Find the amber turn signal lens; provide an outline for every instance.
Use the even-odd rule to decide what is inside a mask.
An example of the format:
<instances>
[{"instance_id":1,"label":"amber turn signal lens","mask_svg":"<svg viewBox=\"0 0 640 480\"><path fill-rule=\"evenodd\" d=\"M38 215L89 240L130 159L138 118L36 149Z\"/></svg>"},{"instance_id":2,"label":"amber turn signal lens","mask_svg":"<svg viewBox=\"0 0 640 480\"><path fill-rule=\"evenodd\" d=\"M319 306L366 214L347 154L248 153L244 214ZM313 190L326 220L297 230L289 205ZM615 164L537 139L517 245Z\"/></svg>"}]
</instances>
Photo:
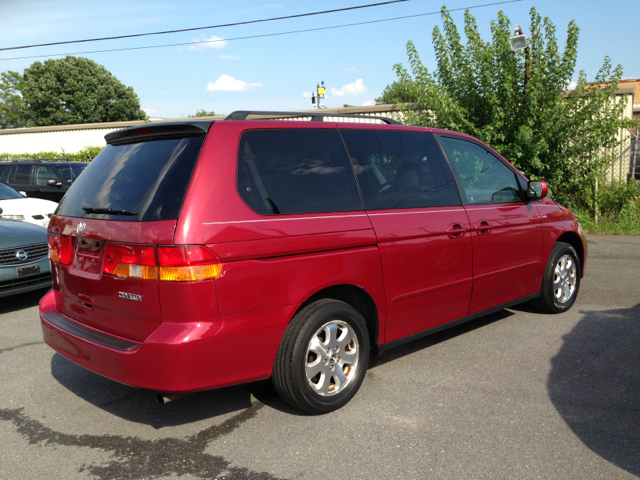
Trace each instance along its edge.
<instances>
[{"instance_id":1,"label":"amber turn signal lens","mask_svg":"<svg viewBox=\"0 0 640 480\"><path fill-rule=\"evenodd\" d=\"M209 265L186 266L180 267L160 267L160 280L163 281L186 282L198 281L216 278L222 273L222 264L211 264Z\"/></svg>"}]
</instances>

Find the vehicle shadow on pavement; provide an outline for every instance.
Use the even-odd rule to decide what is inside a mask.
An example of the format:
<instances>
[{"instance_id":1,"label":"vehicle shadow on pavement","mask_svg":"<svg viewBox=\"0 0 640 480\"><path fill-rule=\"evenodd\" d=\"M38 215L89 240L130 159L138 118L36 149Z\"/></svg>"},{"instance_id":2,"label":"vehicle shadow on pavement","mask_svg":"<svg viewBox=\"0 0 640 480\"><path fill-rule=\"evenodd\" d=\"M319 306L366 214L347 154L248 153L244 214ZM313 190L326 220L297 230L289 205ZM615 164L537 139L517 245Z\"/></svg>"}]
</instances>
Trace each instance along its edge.
<instances>
[{"instance_id":1,"label":"vehicle shadow on pavement","mask_svg":"<svg viewBox=\"0 0 640 480\"><path fill-rule=\"evenodd\" d=\"M219 416L249 408L252 404L251 393L244 387L231 387L190 394L161 405L156 402L156 392L124 385L96 374L68 360L57 352L51 359L51 374L63 386L83 400L92 404L99 408L128 421L149 425L157 429L191 423Z\"/></svg>"},{"instance_id":2,"label":"vehicle shadow on pavement","mask_svg":"<svg viewBox=\"0 0 640 480\"><path fill-rule=\"evenodd\" d=\"M552 361L552 366L547 385L550 398L558 412L577 437L594 452L615 465L635 475L640 475L640 303L634 307L601 311L583 311L584 317L564 338L564 344Z\"/></svg>"},{"instance_id":3,"label":"vehicle shadow on pavement","mask_svg":"<svg viewBox=\"0 0 640 480\"><path fill-rule=\"evenodd\" d=\"M6 297L0 298L0 314L9 313L28 308L38 306L40 299L50 290L48 289L41 289L34 291Z\"/></svg>"},{"instance_id":4,"label":"vehicle shadow on pavement","mask_svg":"<svg viewBox=\"0 0 640 480\"><path fill-rule=\"evenodd\" d=\"M375 368L386 363L403 357L458 336L512 316L514 313L505 309L494 313L442 331L391 349L378 357L370 358L369 369Z\"/></svg>"}]
</instances>

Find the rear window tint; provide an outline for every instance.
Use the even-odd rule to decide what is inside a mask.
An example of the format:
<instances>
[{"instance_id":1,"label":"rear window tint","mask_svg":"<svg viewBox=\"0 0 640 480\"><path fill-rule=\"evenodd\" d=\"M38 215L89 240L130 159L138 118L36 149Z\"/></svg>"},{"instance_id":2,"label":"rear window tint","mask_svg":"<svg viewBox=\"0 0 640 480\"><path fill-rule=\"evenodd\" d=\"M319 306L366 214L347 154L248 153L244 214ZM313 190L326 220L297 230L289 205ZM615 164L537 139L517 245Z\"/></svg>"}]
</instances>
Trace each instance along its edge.
<instances>
[{"instance_id":1,"label":"rear window tint","mask_svg":"<svg viewBox=\"0 0 640 480\"><path fill-rule=\"evenodd\" d=\"M117 146L109 145L92 161L72 185L60 204L56 214L66 216L111 219L126 221L152 221L177 219L197 158L205 137L206 136L159 140ZM106 208L134 213L136 215L119 215L100 213L86 213L82 207Z\"/></svg>"},{"instance_id":2,"label":"rear window tint","mask_svg":"<svg viewBox=\"0 0 640 480\"><path fill-rule=\"evenodd\" d=\"M241 137L238 159L238 171L237 184L240 195L253 210L263 215L302 213L312 213L361 210L362 205L354 174L343 144L337 131L324 129L309 129L279 130L256 130L243 133Z\"/></svg>"}]
</instances>

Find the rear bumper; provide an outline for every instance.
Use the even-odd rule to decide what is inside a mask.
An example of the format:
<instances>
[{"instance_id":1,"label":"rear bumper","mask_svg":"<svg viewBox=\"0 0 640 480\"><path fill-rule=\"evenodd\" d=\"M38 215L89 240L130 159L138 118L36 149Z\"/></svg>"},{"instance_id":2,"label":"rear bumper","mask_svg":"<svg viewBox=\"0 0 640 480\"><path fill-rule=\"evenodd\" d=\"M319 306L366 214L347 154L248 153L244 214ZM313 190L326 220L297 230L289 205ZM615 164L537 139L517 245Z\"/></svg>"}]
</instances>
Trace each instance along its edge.
<instances>
[{"instance_id":1,"label":"rear bumper","mask_svg":"<svg viewBox=\"0 0 640 480\"><path fill-rule=\"evenodd\" d=\"M45 342L58 353L89 370L124 384L169 393L185 393L216 388L268 378L271 374L274 360L281 339L288 322L296 309L295 305L228 317L213 317L210 322L186 322L164 323L141 343L118 337L85 326L55 311L55 300L53 289L40 301L40 319Z\"/></svg>"}]
</instances>

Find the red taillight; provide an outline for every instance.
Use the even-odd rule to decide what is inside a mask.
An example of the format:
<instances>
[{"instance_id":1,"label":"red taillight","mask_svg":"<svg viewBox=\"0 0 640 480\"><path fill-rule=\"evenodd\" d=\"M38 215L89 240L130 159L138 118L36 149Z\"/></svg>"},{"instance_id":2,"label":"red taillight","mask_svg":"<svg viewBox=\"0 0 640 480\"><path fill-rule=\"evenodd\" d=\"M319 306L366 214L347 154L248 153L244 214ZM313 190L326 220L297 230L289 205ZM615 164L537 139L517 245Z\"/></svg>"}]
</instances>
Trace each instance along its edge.
<instances>
[{"instance_id":1,"label":"red taillight","mask_svg":"<svg viewBox=\"0 0 640 480\"><path fill-rule=\"evenodd\" d=\"M213 252L205 246L158 247L158 262L160 267L159 278L162 281L176 281L178 282L206 280L216 278L222 273L222 263L220 258Z\"/></svg>"},{"instance_id":2,"label":"red taillight","mask_svg":"<svg viewBox=\"0 0 640 480\"><path fill-rule=\"evenodd\" d=\"M70 265L72 261L73 251L73 238L69 236L65 236L51 233L47 233L47 237L49 249L49 257L53 262L65 265Z\"/></svg>"},{"instance_id":3,"label":"red taillight","mask_svg":"<svg viewBox=\"0 0 640 480\"><path fill-rule=\"evenodd\" d=\"M103 273L126 278L136 278L146 280L157 280L157 270L155 254L155 246L106 243L103 268Z\"/></svg>"},{"instance_id":4,"label":"red taillight","mask_svg":"<svg viewBox=\"0 0 640 480\"><path fill-rule=\"evenodd\" d=\"M222 263L219 257L205 246L185 246L171 247L161 246L157 247L157 263L156 259L156 247L152 245L136 245L107 243L105 249L105 255L103 267L103 273L124 278L135 278L143 280L153 280L181 282L206 280L218 277L222 271Z\"/></svg>"}]
</instances>

